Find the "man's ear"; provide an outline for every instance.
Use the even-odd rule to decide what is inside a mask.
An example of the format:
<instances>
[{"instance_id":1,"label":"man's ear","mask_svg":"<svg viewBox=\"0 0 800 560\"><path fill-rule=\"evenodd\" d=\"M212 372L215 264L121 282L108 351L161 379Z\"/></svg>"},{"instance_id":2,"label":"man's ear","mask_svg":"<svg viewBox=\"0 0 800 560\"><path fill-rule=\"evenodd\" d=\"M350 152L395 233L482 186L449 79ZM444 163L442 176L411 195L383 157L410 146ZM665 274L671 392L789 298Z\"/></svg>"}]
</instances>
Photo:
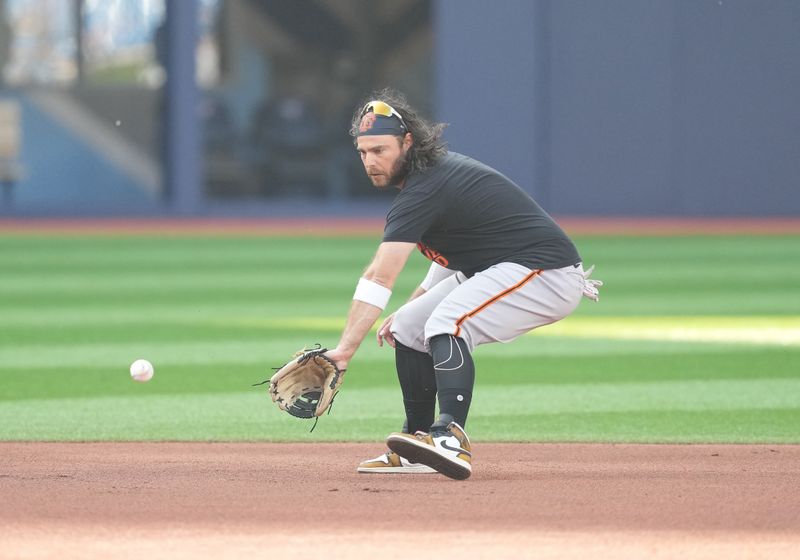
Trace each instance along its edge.
<instances>
[{"instance_id":1,"label":"man's ear","mask_svg":"<svg viewBox=\"0 0 800 560\"><path fill-rule=\"evenodd\" d=\"M412 133L408 132L404 135L402 143L404 150L408 150L413 144L413 138Z\"/></svg>"}]
</instances>

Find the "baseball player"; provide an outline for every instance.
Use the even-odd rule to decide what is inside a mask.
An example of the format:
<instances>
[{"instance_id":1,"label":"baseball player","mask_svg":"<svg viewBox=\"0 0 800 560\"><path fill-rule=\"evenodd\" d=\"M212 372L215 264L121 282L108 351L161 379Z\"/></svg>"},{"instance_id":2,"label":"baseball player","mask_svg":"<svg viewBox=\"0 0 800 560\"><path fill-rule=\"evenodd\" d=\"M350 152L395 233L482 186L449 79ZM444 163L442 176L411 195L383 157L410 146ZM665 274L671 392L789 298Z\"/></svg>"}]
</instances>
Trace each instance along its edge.
<instances>
[{"instance_id":1,"label":"baseball player","mask_svg":"<svg viewBox=\"0 0 800 560\"><path fill-rule=\"evenodd\" d=\"M448 151L440 136L445 125L426 122L397 92L383 89L357 109L350 129L366 172L375 187L399 190L387 215L382 243L358 282L345 327L338 346L326 353L344 370L391 297L391 290L412 251L419 249L431 262L429 272L407 303L382 323L377 334L378 344L393 347L406 416L402 431L387 436L388 453L358 465L359 473L407 473L438 472L455 479L466 479L472 472L470 442L464 428L472 399L475 371L472 352L477 345L493 342L508 342L533 329L558 321L573 312L584 295L597 301L599 281L589 279L576 248L567 235L531 197L501 173L467 156Z\"/></svg>"}]
</instances>

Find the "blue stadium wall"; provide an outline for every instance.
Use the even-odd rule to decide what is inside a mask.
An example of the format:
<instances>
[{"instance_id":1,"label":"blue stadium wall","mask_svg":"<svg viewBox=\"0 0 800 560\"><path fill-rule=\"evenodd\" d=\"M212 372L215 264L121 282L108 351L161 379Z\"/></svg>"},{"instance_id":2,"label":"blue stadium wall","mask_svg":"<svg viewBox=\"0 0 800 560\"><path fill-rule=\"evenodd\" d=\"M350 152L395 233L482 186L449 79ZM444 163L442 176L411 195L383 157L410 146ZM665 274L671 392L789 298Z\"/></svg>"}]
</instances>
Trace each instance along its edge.
<instances>
[{"instance_id":1,"label":"blue stadium wall","mask_svg":"<svg viewBox=\"0 0 800 560\"><path fill-rule=\"evenodd\" d=\"M145 187L110 160L67 125L54 117L35 103L23 92L5 92L0 97L0 101L12 101L18 104L21 129L20 164L21 172L17 181L6 186L7 191L0 205L0 216L22 214L50 215L125 214L148 214L160 211L161 203Z\"/></svg>"},{"instance_id":2,"label":"blue stadium wall","mask_svg":"<svg viewBox=\"0 0 800 560\"><path fill-rule=\"evenodd\" d=\"M436 117L450 124L446 137L452 149L481 159L508 174L556 215L800 216L800 0L526 0L434 0ZM16 192L16 209L32 213L138 212L201 213L214 210L199 203L197 128L188 105L178 104L169 128L174 131L173 163L167 176L174 203L163 205L59 123L25 100L22 94L26 175ZM181 23L180 46L191 46L193 34ZM192 4L170 0L171 7L185 9ZM192 48L177 49L191 62ZM190 65L183 65L184 75L190 75Z\"/></svg>"},{"instance_id":3,"label":"blue stadium wall","mask_svg":"<svg viewBox=\"0 0 800 560\"><path fill-rule=\"evenodd\" d=\"M554 213L564 215L799 215L800 207L800 2L789 0L537 0L504 0L496 3L479 0L437 0L436 7L437 74L439 119L452 123L447 134L452 149L477 156L505 171Z\"/></svg>"}]
</instances>

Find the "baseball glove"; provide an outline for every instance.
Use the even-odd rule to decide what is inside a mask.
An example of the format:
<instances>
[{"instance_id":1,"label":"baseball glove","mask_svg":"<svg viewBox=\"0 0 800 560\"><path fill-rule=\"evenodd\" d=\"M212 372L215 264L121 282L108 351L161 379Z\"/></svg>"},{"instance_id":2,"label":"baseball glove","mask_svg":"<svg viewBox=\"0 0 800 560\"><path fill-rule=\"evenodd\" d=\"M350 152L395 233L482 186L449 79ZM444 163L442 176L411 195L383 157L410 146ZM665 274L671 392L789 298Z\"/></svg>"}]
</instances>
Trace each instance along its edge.
<instances>
[{"instance_id":1,"label":"baseball glove","mask_svg":"<svg viewBox=\"0 0 800 560\"><path fill-rule=\"evenodd\" d=\"M273 401L281 410L300 418L320 417L329 408L343 381L344 370L340 370L333 361L323 354L328 350L317 345L315 349L309 350L305 348L295 353L295 358L276 371L269 381L269 392Z\"/></svg>"}]
</instances>

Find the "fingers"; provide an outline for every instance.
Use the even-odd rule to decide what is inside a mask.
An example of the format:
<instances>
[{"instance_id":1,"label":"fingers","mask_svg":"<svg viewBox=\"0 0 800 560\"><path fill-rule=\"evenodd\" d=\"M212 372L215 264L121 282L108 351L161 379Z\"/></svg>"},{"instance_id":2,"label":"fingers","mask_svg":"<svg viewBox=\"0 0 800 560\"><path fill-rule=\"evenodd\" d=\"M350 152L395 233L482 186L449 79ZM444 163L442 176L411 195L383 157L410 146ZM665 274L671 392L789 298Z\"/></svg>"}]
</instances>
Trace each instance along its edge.
<instances>
[{"instance_id":1,"label":"fingers","mask_svg":"<svg viewBox=\"0 0 800 560\"><path fill-rule=\"evenodd\" d=\"M599 301L599 291L595 288L591 286L585 286L583 290L583 296L594 301Z\"/></svg>"},{"instance_id":2,"label":"fingers","mask_svg":"<svg viewBox=\"0 0 800 560\"><path fill-rule=\"evenodd\" d=\"M342 359L340 353L336 349L328 351L324 354L335 363L340 372L344 372L348 365L350 359Z\"/></svg>"},{"instance_id":3,"label":"fingers","mask_svg":"<svg viewBox=\"0 0 800 560\"><path fill-rule=\"evenodd\" d=\"M377 332L377 337L378 345L382 347L384 341L393 348L395 348L395 341L393 336L388 328L382 328Z\"/></svg>"},{"instance_id":4,"label":"fingers","mask_svg":"<svg viewBox=\"0 0 800 560\"><path fill-rule=\"evenodd\" d=\"M378 330L376 335L378 346L382 347L384 341L393 348L395 347L395 342L390 329L393 321L394 313L384 320L382 324Z\"/></svg>"}]
</instances>

